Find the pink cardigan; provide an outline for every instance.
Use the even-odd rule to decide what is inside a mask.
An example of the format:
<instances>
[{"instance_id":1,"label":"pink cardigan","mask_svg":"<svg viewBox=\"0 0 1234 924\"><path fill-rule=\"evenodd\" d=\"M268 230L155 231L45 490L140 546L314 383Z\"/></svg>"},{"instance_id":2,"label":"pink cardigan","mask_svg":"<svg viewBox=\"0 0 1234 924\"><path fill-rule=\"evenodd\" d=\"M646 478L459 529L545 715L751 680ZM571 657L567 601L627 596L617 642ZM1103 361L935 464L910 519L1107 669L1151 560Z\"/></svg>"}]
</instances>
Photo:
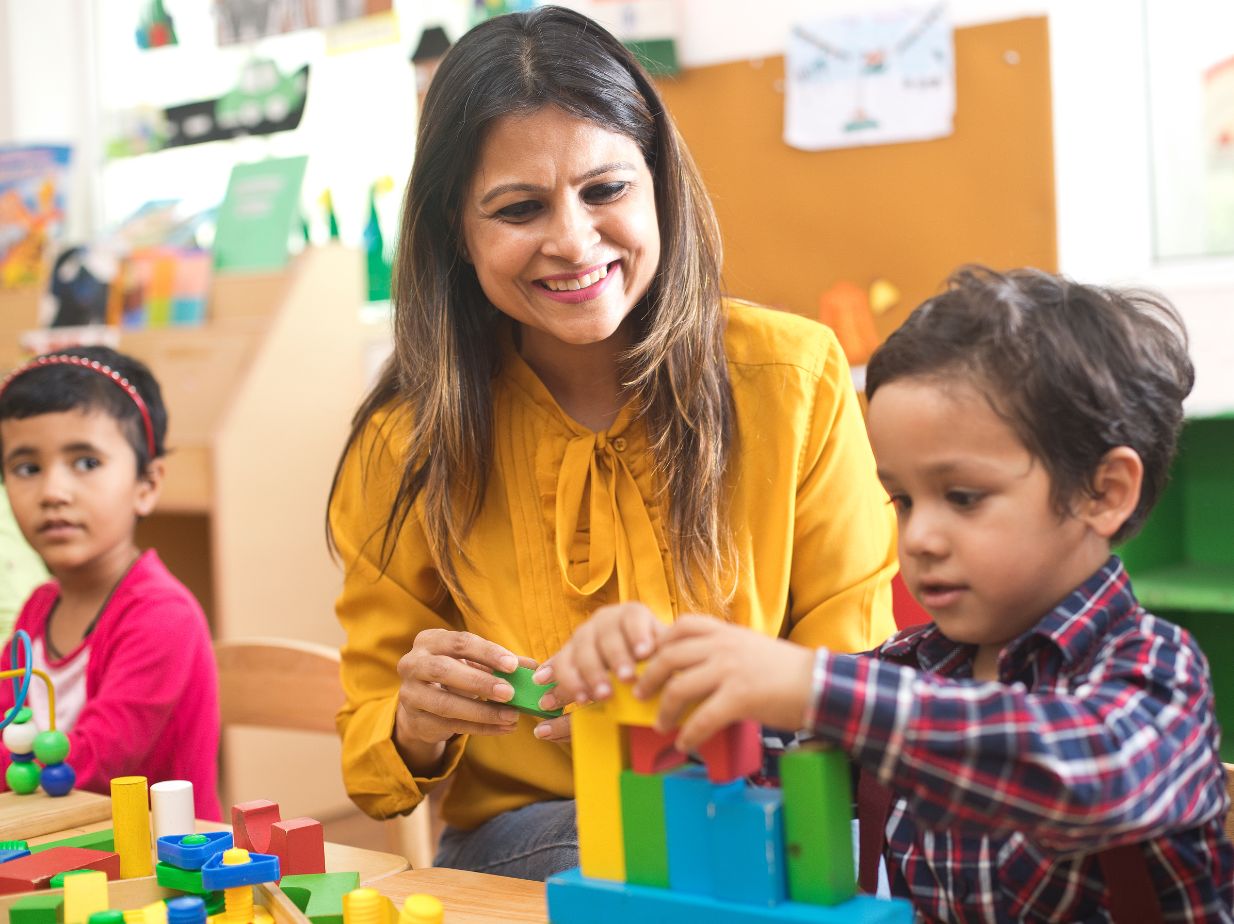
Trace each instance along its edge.
<instances>
[{"instance_id":1,"label":"pink cardigan","mask_svg":"<svg viewBox=\"0 0 1234 924\"><path fill-rule=\"evenodd\" d=\"M90 648L86 674L86 702L69 736L71 748L67 761L76 772L76 787L109 795L111 778L128 775L144 775L150 784L175 778L193 783L196 818L221 820L217 788L219 727L218 682L209 629L197 600L166 568L152 549L143 553L114 592L91 634L81 644ZM38 586L22 609L15 628L27 630L32 639L42 637L59 591L55 581ZM14 693L11 680L0 681L0 716L12 705ZM11 669L11 645L6 642L0 664ZM7 751L0 746L0 771L10 763Z\"/></svg>"}]
</instances>

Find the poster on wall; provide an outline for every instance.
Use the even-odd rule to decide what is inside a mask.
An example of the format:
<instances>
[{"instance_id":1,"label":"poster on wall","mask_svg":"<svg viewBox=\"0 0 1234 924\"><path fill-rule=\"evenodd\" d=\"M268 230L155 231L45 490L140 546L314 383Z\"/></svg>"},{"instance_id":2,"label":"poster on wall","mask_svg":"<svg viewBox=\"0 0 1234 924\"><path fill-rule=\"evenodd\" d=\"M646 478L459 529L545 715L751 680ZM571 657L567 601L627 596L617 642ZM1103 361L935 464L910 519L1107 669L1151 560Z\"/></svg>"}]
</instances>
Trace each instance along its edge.
<instances>
[{"instance_id":1,"label":"poster on wall","mask_svg":"<svg viewBox=\"0 0 1234 924\"><path fill-rule=\"evenodd\" d=\"M952 134L955 105L954 50L952 28L944 3L934 5L856 14L802 19L792 27L786 48L785 141L790 146L810 151L940 138Z\"/></svg>"},{"instance_id":2,"label":"poster on wall","mask_svg":"<svg viewBox=\"0 0 1234 924\"><path fill-rule=\"evenodd\" d=\"M1234 252L1234 56L1211 67L1204 74L1204 113L1206 232L1207 253Z\"/></svg>"},{"instance_id":3,"label":"poster on wall","mask_svg":"<svg viewBox=\"0 0 1234 924\"><path fill-rule=\"evenodd\" d=\"M313 28L327 28L365 17L392 12L392 0L216 0L214 5L217 24L217 41L220 46L242 42L252 42L267 36Z\"/></svg>"},{"instance_id":4,"label":"poster on wall","mask_svg":"<svg viewBox=\"0 0 1234 924\"><path fill-rule=\"evenodd\" d=\"M0 146L0 288L9 289L43 285L65 217L65 194L70 156L69 147L56 145Z\"/></svg>"}]
</instances>

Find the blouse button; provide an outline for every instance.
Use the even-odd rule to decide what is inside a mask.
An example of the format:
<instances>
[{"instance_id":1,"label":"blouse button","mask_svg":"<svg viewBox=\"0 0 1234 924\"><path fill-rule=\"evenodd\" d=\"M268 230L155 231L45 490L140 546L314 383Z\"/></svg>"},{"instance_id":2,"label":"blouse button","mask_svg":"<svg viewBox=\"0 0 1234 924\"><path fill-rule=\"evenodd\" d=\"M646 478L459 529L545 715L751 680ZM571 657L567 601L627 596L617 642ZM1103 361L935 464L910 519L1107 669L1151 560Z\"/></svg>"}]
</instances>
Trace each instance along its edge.
<instances>
[{"instance_id":1,"label":"blouse button","mask_svg":"<svg viewBox=\"0 0 1234 924\"><path fill-rule=\"evenodd\" d=\"M612 441L612 445L617 452L622 452L626 449L627 445L625 438L619 436Z\"/></svg>"}]
</instances>

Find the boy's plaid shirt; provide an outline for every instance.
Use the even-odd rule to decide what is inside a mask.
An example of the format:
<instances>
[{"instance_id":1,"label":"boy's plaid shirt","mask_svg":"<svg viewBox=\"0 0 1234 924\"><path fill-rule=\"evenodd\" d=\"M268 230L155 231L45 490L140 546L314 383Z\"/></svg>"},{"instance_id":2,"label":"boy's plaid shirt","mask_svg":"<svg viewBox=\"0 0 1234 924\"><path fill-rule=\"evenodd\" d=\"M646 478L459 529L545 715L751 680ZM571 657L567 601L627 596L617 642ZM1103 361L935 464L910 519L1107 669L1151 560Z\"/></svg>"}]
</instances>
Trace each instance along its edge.
<instances>
[{"instance_id":1,"label":"boy's plaid shirt","mask_svg":"<svg viewBox=\"0 0 1234 924\"><path fill-rule=\"evenodd\" d=\"M887 858L893 893L910 897L922 918L944 921L1105 921L1104 884L1094 853L1107 846L1140 842L1166 921L1234 921L1234 849L1222 832L1228 803L1207 662L1187 632L1146 612L1136 601L1121 561L1112 556L1100 570L1002 653L999 683L971 679L971 647L951 643L933 626L917 627L894 636L871 656L824 653L825 679L818 697L816 734L845 748L867 772L873 771L895 794L887 828Z\"/></svg>"}]
</instances>

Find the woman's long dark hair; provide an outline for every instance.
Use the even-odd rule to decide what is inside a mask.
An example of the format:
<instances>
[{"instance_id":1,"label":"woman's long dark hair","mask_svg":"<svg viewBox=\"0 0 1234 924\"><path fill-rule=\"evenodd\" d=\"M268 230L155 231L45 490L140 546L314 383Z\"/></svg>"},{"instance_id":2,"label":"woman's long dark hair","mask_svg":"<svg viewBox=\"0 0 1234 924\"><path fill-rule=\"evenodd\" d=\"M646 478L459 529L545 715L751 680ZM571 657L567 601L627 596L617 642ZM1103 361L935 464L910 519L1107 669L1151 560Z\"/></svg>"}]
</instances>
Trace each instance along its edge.
<instances>
[{"instance_id":1,"label":"woman's long dark hair","mask_svg":"<svg viewBox=\"0 0 1234 924\"><path fill-rule=\"evenodd\" d=\"M671 545L683 604L721 608L731 596L731 544L724 510L725 474L736 433L723 344L720 283L721 246L716 219L700 176L652 82L629 51L608 32L584 16L557 6L498 17L473 28L448 52L431 83L420 120L415 158L405 197L394 272L394 354L355 416L343 457L355 445L373 413L395 401L409 408L414 424L401 482L386 525L380 562L387 566L406 518L416 502L440 576L457 600L463 601L456 560L483 501L492 457L491 383L498 364L497 310L486 299L472 267L462 259L460 205L467 192L486 131L499 119L552 106L626 136L639 145L653 178L661 244L660 266L646 295L633 314L633 340L620 369L627 393L646 422L658 483L669 499Z\"/></svg>"}]
</instances>

